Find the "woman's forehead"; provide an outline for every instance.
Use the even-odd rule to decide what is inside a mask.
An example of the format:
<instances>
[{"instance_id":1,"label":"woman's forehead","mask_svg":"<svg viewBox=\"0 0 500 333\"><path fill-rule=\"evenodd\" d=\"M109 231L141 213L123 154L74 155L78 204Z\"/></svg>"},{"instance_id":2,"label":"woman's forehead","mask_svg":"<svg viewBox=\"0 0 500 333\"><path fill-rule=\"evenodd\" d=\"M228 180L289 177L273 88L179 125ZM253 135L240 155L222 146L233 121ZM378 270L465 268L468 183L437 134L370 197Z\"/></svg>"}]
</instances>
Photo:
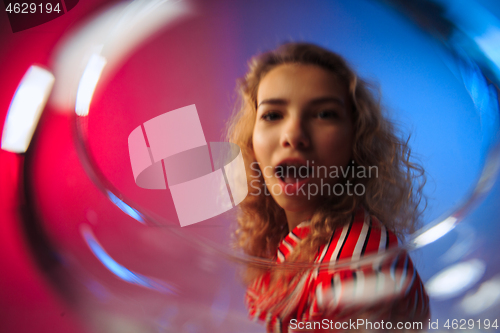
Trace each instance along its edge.
<instances>
[{"instance_id":1,"label":"woman's forehead","mask_svg":"<svg viewBox=\"0 0 500 333\"><path fill-rule=\"evenodd\" d=\"M295 99L314 99L330 97L344 100L347 93L347 88L339 78L332 72L319 66L310 64L299 64L292 63L279 65L271 70L262 78L257 91L257 106L263 101L269 99L282 99L286 100Z\"/></svg>"}]
</instances>

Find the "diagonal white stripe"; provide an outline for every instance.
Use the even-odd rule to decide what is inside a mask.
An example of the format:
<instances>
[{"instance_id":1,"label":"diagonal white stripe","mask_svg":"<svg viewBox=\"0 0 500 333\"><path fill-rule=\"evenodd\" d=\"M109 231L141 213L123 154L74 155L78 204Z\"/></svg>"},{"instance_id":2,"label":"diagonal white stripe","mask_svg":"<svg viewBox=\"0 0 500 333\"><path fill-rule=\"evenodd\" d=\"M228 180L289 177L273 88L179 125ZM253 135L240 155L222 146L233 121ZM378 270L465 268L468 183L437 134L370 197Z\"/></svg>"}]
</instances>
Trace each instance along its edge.
<instances>
[{"instance_id":1,"label":"diagonal white stripe","mask_svg":"<svg viewBox=\"0 0 500 333\"><path fill-rule=\"evenodd\" d=\"M343 245L346 239L346 235L349 229L350 225L349 223L348 225L344 226L339 239L337 243L333 253L330 260L331 265L332 265L337 261L337 257L339 252Z\"/></svg>"},{"instance_id":2,"label":"diagonal white stripe","mask_svg":"<svg viewBox=\"0 0 500 333\"><path fill-rule=\"evenodd\" d=\"M293 250L293 246L289 243L288 243L286 239L287 238L283 239L282 244L288 249L291 254Z\"/></svg>"},{"instance_id":3,"label":"diagonal white stripe","mask_svg":"<svg viewBox=\"0 0 500 333\"><path fill-rule=\"evenodd\" d=\"M277 256L278 254L278 261L280 262L284 262L285 260L285 258L281 251L278 248Z\"/></svg>"},{"instance_id":4,"label":"diagonal white stripe","mask_svg":"<svg viewBox=\"0 0 500 333\"><path fill-rule=\"evenodd\" d=\"M386 240L387 234L387 232L385 226L382 226L381 231L381 236L379 246L379 253L385 251L386 244L387 238Z\"/></svg>"},{"instance_id":5,"label":"diagonal white stripe","mask_svg":"<svg viewBox=\"0 0 500 333\"><path fill-rule=\"evenodd\" d=\"M352 257L352 261L354 261L358 260L361 256L361 252L363 248L369 228L369 216L365 211L365 218L363 226L354 249Z\"/></svg>"}]
</instances>

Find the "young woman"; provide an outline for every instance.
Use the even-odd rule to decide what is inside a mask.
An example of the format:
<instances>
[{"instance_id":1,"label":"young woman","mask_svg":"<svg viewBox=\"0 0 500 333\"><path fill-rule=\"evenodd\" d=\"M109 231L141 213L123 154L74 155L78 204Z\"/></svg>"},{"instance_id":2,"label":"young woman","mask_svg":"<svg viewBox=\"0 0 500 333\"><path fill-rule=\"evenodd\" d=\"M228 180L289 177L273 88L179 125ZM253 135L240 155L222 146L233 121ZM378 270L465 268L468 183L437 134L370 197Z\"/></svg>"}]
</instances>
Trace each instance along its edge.
<instances>
[{"instance_id":1,"label":"young woman","mask_svg":"<svg viewBox=\"0 0 500 333\"><path fill-rule=\"evenodd\" d=\"M429 315L428 299L419 276L407 254L398 250L398 239L414 230L421 212L419 208L423 183L423 169L410 161L410 151L406 142L396 136L393 125L383 116L380 106L366 83L357 77L340 56L318 46L305 43L289 43L253 59L247 74L239 83L241 104L229 123L228 138L242 149L247 167L249 194L240 205L235 243L249 255L273 260L279 263L272 269L249 267L245 273L248 286L247 301L251 317L265 321L269 332L281 332L307 330L346 330L345 324L348 318L363 318L381 321L390 321L396 330L397 321L426 321ZM298 264L295 270L286 263ZM371 327L356 327L367 330Z\"/></svg>"}]
</instances>

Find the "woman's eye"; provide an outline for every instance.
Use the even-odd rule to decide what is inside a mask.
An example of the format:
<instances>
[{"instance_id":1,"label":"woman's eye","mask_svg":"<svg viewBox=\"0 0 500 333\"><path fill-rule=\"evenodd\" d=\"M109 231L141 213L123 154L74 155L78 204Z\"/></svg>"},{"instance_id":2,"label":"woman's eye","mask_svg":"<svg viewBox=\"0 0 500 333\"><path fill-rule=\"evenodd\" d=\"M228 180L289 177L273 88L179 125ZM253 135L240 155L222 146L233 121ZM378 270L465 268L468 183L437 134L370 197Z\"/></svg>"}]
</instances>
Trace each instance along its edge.
<instances>
[{"instance_id":1,"label":"woman's eye","mask_svg":"<svg viewBox=\"0 0 500 333\"><path fill-rule=\"evenodd\" d=\"M317 117L321 119L334 119L338 117L338 115L336 111L328 110L324 111L322 111L317 114Z\"/></svg>"},{"instance_id":2,"label":"woman's eye","mask_svg":"<svg viewBox=\"0 0 500 333\"><path fill-rule=\"evenodd\" d=\"M268 111L270 112L266 112L261 118L264 120L269 121L273 121L277 120L281 118L281 114L277 112L273 111Z\"/></svg>"}]
</instances>

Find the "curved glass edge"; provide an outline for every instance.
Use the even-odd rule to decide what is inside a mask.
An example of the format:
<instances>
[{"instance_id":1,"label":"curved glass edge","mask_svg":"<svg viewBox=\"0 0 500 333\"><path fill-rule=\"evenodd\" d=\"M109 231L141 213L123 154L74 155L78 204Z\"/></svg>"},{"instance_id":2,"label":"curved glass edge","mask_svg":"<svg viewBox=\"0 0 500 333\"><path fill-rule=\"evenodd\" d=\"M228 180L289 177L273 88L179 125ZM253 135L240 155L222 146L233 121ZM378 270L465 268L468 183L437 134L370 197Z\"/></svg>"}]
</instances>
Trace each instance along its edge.
<instances>
[{"instance_id":1,"label":"curved glass edge","mask_svg":"<svg viewBox=\"0 0 500 333\"><path fill-rule=\"evenodd\" d=\"M418 249L432 243L445 235L456 227L485 197L492 188L500 173L500 131L498 90L500 86L500 53L498 49L498 40L496 36L500 35L500 21L485 9L473 1L468 2L447 0L406 1L390 0L376 0L381 3L392 8L412 21L421 29L427 32L441 43L449 53L449 57L443 59L450 70L464 85L474 103L476 111L480 118L486 138L489 139L483 150L486 155L483 168L474 189L450 215L433 221L411 235L405 247L410 251Z\"/></svg>"},{"instance_id":2,"label":"curved glass edge","mask_svg":"<svg viewBox=\"0 0 500 333\"><path fill-rule=\"evenodd\" d=\"M488 129L488 134L491 138L488 155L478 182L472 194L446 218L433 221L427 226L411 235L408 242L400 249L395 251L412 251L432 243L448 233L475 207L479 204L491 188L498 176L500 168L500 142L498 132L498 101L497 88L500 82L500 56L487 51L488 40L487 36L478 36L463 30L467 16L449 16L447 9L451 2L443 1L420 1L404 2L393 0L380 0L379 2L394 8L414 21L422 28L443 43L450 53L466 89L470 92L481 118L489 117L491 125ZM93 157L88 144L88 113L77 112L74 119L75 140L78 155L86 172L94 183L107 197L112 203L126 214L146 226L167 229L204 250L214 252L231 261L263 267L290 269L318 267L324 264L284 263L279 265L274 261L254 257L239 253L230 253L221 245L206 239L186 235L179 228L168 227L172 222L135 204L110 183L100 171ZM491 20L487 24L500 32L500 23ZM428 13L429 8L433 9L431 19L422 20ZM353 264L347 263L338 262L335 267ZM373 261L376 255L362 260ZM474 8L475 4L470 3L466 5Z\"/></svg>"}]
</instances>

